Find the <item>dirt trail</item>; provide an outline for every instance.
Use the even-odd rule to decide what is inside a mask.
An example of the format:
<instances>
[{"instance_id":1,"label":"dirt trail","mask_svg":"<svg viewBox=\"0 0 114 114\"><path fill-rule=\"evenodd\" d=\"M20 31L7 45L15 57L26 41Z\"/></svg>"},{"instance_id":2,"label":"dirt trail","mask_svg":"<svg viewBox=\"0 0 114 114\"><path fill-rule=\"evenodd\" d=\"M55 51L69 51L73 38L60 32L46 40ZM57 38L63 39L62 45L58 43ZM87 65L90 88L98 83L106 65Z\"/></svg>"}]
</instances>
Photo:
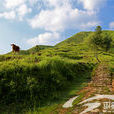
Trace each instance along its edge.
<instances>
[{"instance_id":1,"label":"dirt trail","mask_svg":"<svg viewBox=\"0 0 114 114\"><path fill-rule=\"evenodd\" d=\"M113 96L114 99L114 96L114 81L111 76L107 65L105 64L101 64L95 69L94 76L93 74L92 80L88 85L88 86L82 89L78 94L79 95L83 93L84 93L84 97L82 98L80 102L84 102L82 101L90 99L93 97L94 97L98 98L98 99L91 101L86 104L82 104L80 105L79 103L75 105L74 105L72 109L67 109L67 111L64 110L66 109L63 109L64 111L61 113L62 109L62 107L60 113L58 109L58 114L67 114L67 113L74 114L83 114L84 111L84 114L97 114L102 112L104 114L105 111L108 113L112 113L113 110L114 112L114 109L110 109L114 107L114 100L109 98ZM105 102L109 102L110 104L110 108L106 110L104 108L104 104ZM97 104L99 104L99 107L95 106ZM98 107L97 108L93 109L94 107ZM85 112L88 110L89 110L91 111ZM101 97L99 98L99 96L103 96ZM108 96L108 98L105 97ZM112 107L111 106L112 105L113 105ZM107 107L109 108L109 106ZM90 110L91 108L92 110Z\"/></svg>"},{"instance_id":2,"label":"dirt trail","mask_svg":"<svg viewBox=\"0 0 114 114\"><path fill-rule=\"evenodd\" d=\"M92 79L92 82L91 82L93 85L97 90L97 94L106 94L108 92L112 92L112 81L110 73L108 68L107 65L103 64L100 64L95 71L95 73Z\"/></svg>"}]
</instances>

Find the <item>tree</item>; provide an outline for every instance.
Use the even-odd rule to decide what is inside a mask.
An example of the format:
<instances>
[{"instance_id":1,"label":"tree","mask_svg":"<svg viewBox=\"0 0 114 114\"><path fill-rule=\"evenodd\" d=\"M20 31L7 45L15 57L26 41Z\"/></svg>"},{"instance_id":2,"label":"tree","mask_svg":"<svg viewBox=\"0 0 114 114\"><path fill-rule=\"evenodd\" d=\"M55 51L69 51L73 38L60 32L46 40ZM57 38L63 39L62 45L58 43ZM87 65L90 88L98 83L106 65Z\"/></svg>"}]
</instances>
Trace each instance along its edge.
<instances>
[{"instance_id":1,"label":"tree","mask_svg":"<svg viewBox=\"0 0 114 114\"><path fill-rule=\"evenodd\" d=\"M110 36L106 33L107 34L102 35L101 48L105 51L107 52L107 50L108 52L111 47L112 40Z\"/></svg>"},{"instance_id":2,"label":"tree","mask_svg":"<svg viewBox=\"0 0 114 114\"><path fill-rule=\"evenodd\" d=\"M99 52L98 54L99 49L101 51L106 51L106 52L110 49L112 40L108 34L107 33L103 34L105 33L102 33L102 29L101 26L97 26L95 30L95 33L93 33L90 39L90 43L92 46L94 50L94 54L98 62L100 62L99 57L98 59Z\"/></svg>"},{"instance_id":3,"label":"tree","mask_svg":"<svg viewBox=\"0 0 114 114\"><path fill-rule=\"evenodd\" d=\"M39 45L36 45L35 49L37 50L35 51L39 51L40 49Z\"/></svg>"},{"instance_id":4,"label":"tree","mask_svg":"<svg viewBox=\"0 0 114 114\"><path fill-rule=\"evenodd\" d=\"M95 32L97 35L102 33L102 29L101 26L97 26L95 30Z\"/></svg>"},{"instance_id":5,"label":"tree","mask_svg":"<svg viewBox=\"0 0 114 114\"><path fill-rule=\"evenodd\" d=\"M94 51L94 55L98 62L100 62L99 58L98 57L98 51L101 44L102 40L101 36L102 30L101 26L97 26L94 33L90 36L90 44L92 48Z\"/></svg>"}]
</instances>

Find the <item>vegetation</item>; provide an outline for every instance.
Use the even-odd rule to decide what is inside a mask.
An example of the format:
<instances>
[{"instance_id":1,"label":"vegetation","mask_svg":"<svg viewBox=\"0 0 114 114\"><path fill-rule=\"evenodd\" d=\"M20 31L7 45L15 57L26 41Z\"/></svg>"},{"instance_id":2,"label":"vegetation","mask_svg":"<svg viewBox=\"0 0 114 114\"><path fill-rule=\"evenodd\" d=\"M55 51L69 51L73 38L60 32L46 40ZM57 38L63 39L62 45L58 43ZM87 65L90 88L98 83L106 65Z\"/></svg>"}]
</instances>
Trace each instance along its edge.
<instances>
[{"instance_id":1,"label":"vegetation","mask_svg":"<svg viewBox=\"0 0 114 114\"><path fill-rule=\"evenodd\" d=\"M110 36L109 37L107 33L103 34L101 34L102 32L101 28L99 25L96 29L95 35L94 36L92 40L92 42L96 47L100 47L100 48L105 49L103 50L107 52L111 47L111 44L112 40Z\"/></svg>"},{"instance_id":2,"label":"vegetation","mask_svg":"<svg viewBox=\"0 0 114 114\"><path fill-rule=\"evenodd\" d=\"M24 103L29 104L29 107L33 107L35 105L39 106L49 100L57 99L61 91L68 87L67 86L71 84L71 83L74 79L78 79L83 74L92 70L93 66L92 64L79 63L75 63L71 61L67 62L67 60L63 60L59 57L52 57L51 59L47 58L46 58L40 62L34 64L25 62L22 60L15 60L7 62L5 62L1 64L0 75L0 89L1 103L7 104L18 103Z\"/></svg>"},{"instance_id":3,"label":"vegetation","mask_svg":"<svg viewBox=\"0 0 114 114\"><path fill-rule=\"evenodd\" d=\"M60 43L52 47L53 46L36 46L28 50L24 51L22 51L18 54L14 54L10 53L3 55L0 56L0 99L1 97L0 106L0 111L1 113L6 112L11 112L10 107L15 107L14 110L12 108L12 112L18 112L23 111L29 113L36 112L45 113L41 111L44 110L48 107L49 109L50 107L49 111L53 109L59 105L57 101L61 101L59 103L63 103L63 98L67 99L75 94L72 92L74 89L70 89L73 87L73 83L75 85L75 93L83 86L83 82L86 83L91 79L91 75L94 67L95 67L98 62L95 57L94 54L94 50L90 48L90 42L89 42L91 38L95 38L95 45L101 46L98 41L101 37L97 38L93 36L94 32L80 32ZM99 58L101 62L105 62L109 64L109 68L110 68L112 73L114 70L114 31L103 31L99 33L100 28L99 26L97 30L96 28L96 32L102 36L102 47L97 48L97 53L99 54ZM35 110L38 109L37 111Z\"/></svg>"},{"instance_id":4,"label":"vegetation","mask_svg":"<svg viewBox=\"0 0 114 114\"><path fill-rule=\"evenodd\" d=\"M90 43L89 41L90 45L92 45L96 59L97 59L99 63L100 61L98 57L98 50L102 50L107 52L108 51L110 50L111 46L112 39L111 38L107 33L103 34L105 33L102 34L102 28L99 26L97 26L95 32L96 33L93 33L90 37Z\"/></svg>"},{"instance_id":5,"label":"vegetation","mask_svg":"<svg viewBox=\"0 0 114 114\"><path fill-rule=\"evenodd\" d=\"M31 48L27 50L22 50L18 53L21 55L25 55L34 54L41 50L47 49L48 48L52 48L54 46L50 46L46 45L48 46L44 45L36 45L36 46ZM12 52L11 52L7 54L12 54Z\"/></svg>"}]
</instances>

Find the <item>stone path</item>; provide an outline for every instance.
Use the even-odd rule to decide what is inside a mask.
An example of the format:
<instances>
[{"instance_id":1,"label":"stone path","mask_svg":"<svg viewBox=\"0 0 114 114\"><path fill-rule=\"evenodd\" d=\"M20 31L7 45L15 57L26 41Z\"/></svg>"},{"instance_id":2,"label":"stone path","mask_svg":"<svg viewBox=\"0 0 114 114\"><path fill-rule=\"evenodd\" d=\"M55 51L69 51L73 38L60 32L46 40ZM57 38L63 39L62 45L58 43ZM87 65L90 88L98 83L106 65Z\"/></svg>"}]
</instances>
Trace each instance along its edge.
<instances>
[{"instance_id":1,"label":"stone path","mask_svg":"<svg viewBox=\"0 0 114 114\"><path fill-rule=\"evenodd\" d=\"M92 82L91 82L96 89L97 87L97 93L100 94L106 93L104 92L108 89L110 91L111 91L112 85L112 81L108 67L104 64L100 64L102 65L99 65L95 71L95 73L92 79Z\"/></svg>"},{"instance_id":2,"label":"stone path","mask_svg":"<svg viewBox=\"0 0 114 114\"><path fill-rule=\"evenodd\" d=\"M107 105L107 109L105 110L108 114L109 112L107 111L110 111L110 113L114 113L114 99L113 88L112 90L113 86L113 80L111 78L109 70L107 66L108 65L102 64L100 64L95 71L94 75L90 84L90 86L94 88L94 90L96 90L93 95L94 95L93 97L89 97L84 100L83 101L79 103L79 105L83 104L85 105L82 105L82 108L86 106L86 108L85 108L80 112L79 110L80 114L90 114L94 112L94 110L98 110L97 111L96 113L100 113L100 112L104 113L104 109L103 104L106 103L111 104L109 105L111 106ZM104 102L102 101L103 99L104 101ZM100 108L102 109L99 109Z\"/></svg>"},{"instance_id":3,"label":"stone path","mask_svg":"<svg viewBox=\"0 0 114 114\"><path fill-rule=\"evenodd\" d=\"M102 64L100 64L96 69L94 73L94 75L91 82L88 85L88 87L86 87L80 91L79 96L81 93L85 93L84 97L83 97L81 102L75 105L72 111L71 110L71 114L98 114L102 112L104 114L104 112L109 113L114 113L114 80L112 79L111 78L109 70L107 66L108 65ZM65 106L67 107L69 102L69 100L67 103L63 105L63 107ZM104 105L105 103L109 103L105 106ZM70 103L69 107L73 106ZM73 104L73 99L70 99L72 102ZM107 105L107 110L106 108ZM65 114L67 113L62 113Z\"/></svg>"}]
</instances>

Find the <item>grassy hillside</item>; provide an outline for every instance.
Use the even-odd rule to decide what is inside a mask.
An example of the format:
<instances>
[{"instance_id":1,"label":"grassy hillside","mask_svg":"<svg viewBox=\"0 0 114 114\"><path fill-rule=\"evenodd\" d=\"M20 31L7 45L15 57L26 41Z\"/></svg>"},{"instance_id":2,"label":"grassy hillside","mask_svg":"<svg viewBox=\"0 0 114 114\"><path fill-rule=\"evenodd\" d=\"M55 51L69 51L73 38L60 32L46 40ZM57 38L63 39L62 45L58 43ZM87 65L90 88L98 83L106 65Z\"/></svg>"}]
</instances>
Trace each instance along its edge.
<instances>
[{"instance_id":1,"label":"grassy hillside","mask_svg":"<svg viewBox=\"0 0 114 114\"><path fill-rule=\"evenodd\" d=\"M86 37L87 39L87 35L88 36L93 32L82 32L78 33L63 41L56 45L56 46L60 46L66 44L73 42L76 44L82 43L83 42Z\"/></svg>"},{"instance_id":2,"label":"grassy hillside","mask_svg":"<svg viewBox=\"0 0 114 114\"><path fill-rule=\"evenodd\" d=\"M53 47L51 46L36 46L28 50L24 51L22 51L18 54L14 54L10 53L5 55L1 55L0 58L0 97L1 99L0 104L1 113L5 112L4 111L3 105L9 107L13 105L11 104L20 104L19 106L21 107L20 111L22 111L22 107L32 109L33 107L46 106L46 102L47 103L54 100L58 100L61 98L65 99L62 97L62 93L65 89L67 92L68 86L72 86L72 82L78 85L80 82L79 78L81 78L87 82L91 79L91 74L93 69L98 62L94 56L94 52L90 47L89 41L90 37L89 36L94 33L92 32L80 32ZM114 70L114 31L103 31L102 34L106 34L107 33L112 39L111 49L107 52L100 50L98 51L101 62L104 62L108 64L111 71L112 73ZM12 109L15 113L19 107L15 108L17 109ZM66 97L70 97L70 96L66 94L65 93ZM79 89L81 88L77 88L77 90Z\"/></svg>"},{"instance_id":3,"label":"grassy hillside","mask_svg":"<svg viewBox=\"0 0 114 114\"><path fill-rule=\"evenodd\" d=\"M54 46L42 45L36 45L36 46L31 48L27 50L21 50L19 53L19 55L25 55L37 53L39 50L44 50L45 49L52 48ZM12 54L12 52L11 52L7 54Z\"/></svg>"},{"instance_id":4,"label":"grassy hillside","mask_svg":"<svg viewBox=\"0 0 114 114\"><path fill-rule=\"evenodd\" d=\"M33 48L26 50L30 53L35 53L39 51L40 50L47 49L48 48L52 48L53 46L40 45L36 45L38 46L32 47Z\"/></svg>"},{"instance_id":5,"label":"grassy hillside","mask_svg":"<svg viewBox=\"0 0 114 114\"><path fill-rule=\"evenodd\" d=\"M81 43L89 36L93 33L95 32L90 31L88 32L80 32L63 41L57 44L56 46L65 45L63 44L73 43L73 42L77 44ZM102 34L106 34L107 33L113 40L114 42L114 31L104 30L103 29Z\"/></svg>"}]
</instances>

